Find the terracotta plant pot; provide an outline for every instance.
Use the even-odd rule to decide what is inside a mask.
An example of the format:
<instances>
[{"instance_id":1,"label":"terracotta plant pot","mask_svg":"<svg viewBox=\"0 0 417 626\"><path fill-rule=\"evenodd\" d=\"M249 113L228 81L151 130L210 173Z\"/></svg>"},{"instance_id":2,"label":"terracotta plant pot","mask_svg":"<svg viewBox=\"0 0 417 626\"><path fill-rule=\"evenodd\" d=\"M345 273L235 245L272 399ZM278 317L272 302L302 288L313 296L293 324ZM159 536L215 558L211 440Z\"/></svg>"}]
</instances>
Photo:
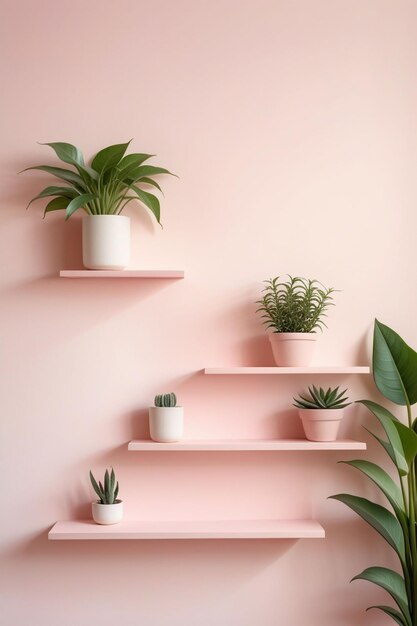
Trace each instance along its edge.
<instances>
[{"instance_id":1,"label":"terracotta plant pot","mask_svg":"<svg viewBox=\"0 0 417 626\"><path fill-rule=\"evenodd\" d=\"M99 524L105 525L109 525L117 523L121 521L123 517L123 503L121 500L117 500L114 504L103 504L97 501L92 503L92 515L95 522Z\"/></svg>"},{"instance_id":2,"label":"terracotta plant pot","mask_svg":"<svg viewBox=\"0 0 417 626\"><path fill-rule=\"evenodd\" d=\"M271 344L275 362L277 366L307 366L311 363L317 339L317 334L313 332L309 333L270 333L269 338Z\"/></svg>"},{"instance_id":3,"label":"terracotta plant pot","mask_svg":"<svg viewBox=\"0 0 417 626\"><path fill-rule=\"evenodd\" d=\"M177 406L173 407L149 407L149 422L151 439L157 442L167 442L167 443L179 441L183 438L183 415L184 411L182 406Z\"/></svg>"},{"instance_id":4,"label":"terracotta plant pot","mask_svg":"<svg viewBox=\"0 0 417 626\"><path fill-rule=\"evenodd\" d=\"M302 422L306 438L312 441L319 441L323 442L336 440L340 424L344 414L344 409L302 409L298 409L299 416Z\"/></svg>"},{"instance_id":5,"label":"terracotta plant pot","mask_svg":"<svg viewBox=\"0 0 417 626\"><path fill-rule=\"evenodd\" d=\"M83 252L83 263L86 268L96 270L121 270L127 267L129 263L130 249L130 218L125 216L115 215L88 215L83 218L82 230Z\"/></svg>"}]
</instances>

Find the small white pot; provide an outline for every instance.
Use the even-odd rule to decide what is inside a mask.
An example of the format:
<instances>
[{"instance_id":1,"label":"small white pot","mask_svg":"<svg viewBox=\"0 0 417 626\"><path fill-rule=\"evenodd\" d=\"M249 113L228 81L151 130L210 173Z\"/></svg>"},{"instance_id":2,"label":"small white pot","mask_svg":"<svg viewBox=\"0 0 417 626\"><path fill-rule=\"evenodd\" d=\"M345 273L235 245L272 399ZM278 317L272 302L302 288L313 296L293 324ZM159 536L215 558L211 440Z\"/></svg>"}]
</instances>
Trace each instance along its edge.
<instances>
[{"instance_id":1,"label":"small white pot","mask_svg":"<svg viewBox=\"0 0 417 626\"><path fill-rule=\"evenodd\" d=\"M151 439L157 442L175 442L181 440L183 436L184 422L183 416L184 412L183 407L179 406L175 407L149 407L149 423Z\"/></svg>"},{"instance_id":2,"label":"small white pot","mask_svg":"<svg viewBox=\"0 0 417 626\"><path fill-rule=\"evenodd\" d=\"M271 333L269 337L274 357L275 362L277 366L307 366L311 363L317 339L317 334L313 332L309 333Z\"/></svg>"},{"instance_id":3,"label":"small white pot","mask_svg":"<svg viewBox=\"0 0 417 626\"><path fill-rule=\"evenodd\" d=\"M104 525L108 525L115 524L121 521L123 517L123 503L121 500L117 500L114 504L103 504L97 501L92 503L92 514L93 518L96 523Z\"/></svg>"},{"instance_id":4,"label":"small white pot","mask_svg":"<svg viewBox=\"0 0 417 626\"><path fill-rule=\"evenodd\" d=\"M83 263L86 268L98 270L121 270L127 267L129 263L130 249L130 218L125 216L115 215L88 215L83 218L82 230L83 252Z\"/></svg>"},{"instance_id":5,"label":"small white pot","mask_svg":"<svg viewBox=\"0 0 417 626\"><path fill-rule=\"evenodd\" d=\"M307 439L313 441L321 441L323 442L336 440L340 424L344 414L344 409L302 409L298 409L299 416L302 422L305 433Z\"/></svg>"}]
</instances>

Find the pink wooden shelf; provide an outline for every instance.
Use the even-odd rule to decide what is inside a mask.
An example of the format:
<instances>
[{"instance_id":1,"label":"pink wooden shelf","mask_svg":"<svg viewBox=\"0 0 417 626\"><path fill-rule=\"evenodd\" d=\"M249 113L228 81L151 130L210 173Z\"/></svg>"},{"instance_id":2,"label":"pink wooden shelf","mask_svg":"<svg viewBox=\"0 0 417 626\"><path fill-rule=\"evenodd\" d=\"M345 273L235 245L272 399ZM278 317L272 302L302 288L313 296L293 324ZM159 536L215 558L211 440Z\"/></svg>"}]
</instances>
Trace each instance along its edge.
<instances>
[{"instance_id":1,"label":"pink wooden shelf","mask_svg":"<svg viewBox=\"0 0 417 626\"><path fill-rule=\"evenodd\" d=\"M171 443L159 443L149 440L134 440L129 442L128 447L128 451L157 452L161 452L214 451L309 451L366 450L366 443L358 441L348 440L338 440L330 442L315 442L302 439L284 439L280 440L258 439L223 439L221 440L183 440L179 442Z\"/></svg>"},{"instance_id":2,"label":"pink wooden shelf","mask_svg":"<svg viewBox=\"0 0 417 626\"><path fill-rule=\"evenodd\" d=\"M117 524L109 526L103 526L96 524L91 520L82 521L61 521L56 523L47 535L50 540L139 540L212 539L282 539L325 538L325 532L323 528L317 521L311 520L224 520L202 521L123 521Z\"/></svg>"},{"instance_id":3,"label":"pink wooden shelf","mask_svg":"<svg viewBox=\"0 0 417 626\"><path fill-rule=\"evenodd\" d=\"M324 374L328 375L333 374L370 374L370 367L366 366L313 366L309 367L224 367L216 368L210 367L203 370L205 374L214 375L287 375L291 374L308 375Z\"/></svg>"},{"instance_id":4,"label":"pink wooden shelf","mask_svg":"<svg viewBox=\"0 0 417 626\"><path fill-rule=\"evenodd\" d=\"M184 270L124 270L120 271L116 270L61 270L59 275L63 278L145 278L159 278L163 279L184 278Z\"/></svg>"}]
</instances>

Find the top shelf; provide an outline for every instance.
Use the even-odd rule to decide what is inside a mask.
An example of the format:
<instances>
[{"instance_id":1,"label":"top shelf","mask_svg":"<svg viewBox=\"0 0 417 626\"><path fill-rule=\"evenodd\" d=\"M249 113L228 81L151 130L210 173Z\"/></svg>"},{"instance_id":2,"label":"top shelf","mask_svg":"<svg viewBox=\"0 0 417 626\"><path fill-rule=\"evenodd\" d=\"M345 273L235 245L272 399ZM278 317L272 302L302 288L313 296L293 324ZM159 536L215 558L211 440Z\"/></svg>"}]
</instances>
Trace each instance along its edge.
<instances>
[{"instance_id":1,"label":"top shelf","mask_svg":"<svg viewBox=\"0 0 417 626\"><path fill-rule=\"evenodd\" d=\"M309 367L234 367L206 368L203 370L205 374L212 375L266 375L289 375L296 374L300 375L333 374L370 374L370 367L366 366L313 366Z\"/></svg>"},{"instance_id":2,"label":"top shelf","mask_svg":"<svg viewBox=\"0 0 417 626\"><path fill-rule=\"evenodd\" d=\"M135 278L180 279L184 278L184 270L61 270L59 274L61 278Z\"/></svg>"}]
</instances>

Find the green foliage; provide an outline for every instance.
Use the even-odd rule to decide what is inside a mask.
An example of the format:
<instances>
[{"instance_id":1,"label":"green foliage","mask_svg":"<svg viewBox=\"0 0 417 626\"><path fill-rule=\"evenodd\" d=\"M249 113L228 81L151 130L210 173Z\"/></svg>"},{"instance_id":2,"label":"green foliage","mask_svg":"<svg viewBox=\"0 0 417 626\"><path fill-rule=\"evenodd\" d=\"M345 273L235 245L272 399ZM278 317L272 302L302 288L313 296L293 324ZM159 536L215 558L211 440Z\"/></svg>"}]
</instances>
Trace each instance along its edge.
<instances>
[{"instance_id":1,"label":"green foliage","mask_svg":"<svg viewBox=\"0 0 417 626\"><path fill-rule=\"evenodd\" d=\"M59 159L74 169L70 169L41 165L28 168L22 171L35 170L44 171L67 183L67 186L48 186L30 201L28 206L40 198L55 197L45 208L44 214L57 210L65 210L65 219L69 219L73 213L80 209L91 215L120 215L128 203L135 199L148 208L160 225L160 203L158 197L146 190L142 189L143 185L151 186L161 191L159 184L152 179L157 174L171 174L167 169L142 164L154 155L138 153L124 155L131 141L123 144L112 145L101 150L95 155L90 166L86 165L81 151L71 144L60 142L43 144L51 147Z\"/></svg>"},{"instance_id":2,"label":"green foliage","mask_svg":"<svg viewBox=\"0 0 417 626\"><path fill-rule=\"evenodd\" d=\"M381 445L388 455L395 469L395 479L376 464L363 460L350 461L346 463L359 470L375 484L385 497L393 511L367 499L347 494L339 494L332 497L348 506L381 535L398 556L401 573L382 567L370 567L354 578L369 581L386 590L391 596L398 608L382 605L368 607L379 609L402 626L417 626L417 529L416 524L417 502L416 480L417 468L417 435L413 426L411 407L417 402L417 353L409 347L396 332L376 320L374 329L373 368L374 381L380 392L389 400L407 408L407 425L403 423L386 408L370 400L360 400L362 404L367 407L382 426L385 438L368 431Z\"/></svg>"},{"instance_id":3,"label":"green foliage","mask_svg":"<svg viewBox=\"0 0 417 626\"><path fill-rule=\"evenodd\" d=\"M280 281L281 276L264 281L266 285L262 299L256 302L261 306L256 310L262 313L263 322L267 328L272 328L274 333L307 333L322 330L325 325L323 319L329 306L333 306L333 288L326 288L316 280L288 276L288 281Z\"/></svg>"},{"instance_id":4,"label":"green foliage","mask_svg":"<svg viewBox=\"0 0 417 626\"><path fill-rule=\"evenodd\" d=\"M112 467L110 472L107 468L104 477L103 484L100 480L98 484L90 469L90 479L94 490L98 496L101 504L113 504L118 502L117 498L119 491L119 485L118 481L116 482L115 472Z\"/></svg>"},{"instance_id":5,"label":"green foliage","mask_svg":"<svg viewBox=\"0 0 417 626\"><path fill-rule=\"evenodd\" d=\"M170 392L172 393L156 395L155 398L154 403L156 407L175 407L177 402L177 399L175 393Z\"/></svg>"},{"instance_id":6,"label":"green foliage","mask_svg":"<svg viewBox=\"0 0 417 626\"><path fill-rule=\"evenodd\" d=\"M317 388L313 385L308 388L309 396L306 392L304 395L300 394L298 398L294 398L294 402L293 405L301 409L341 409L351 404L345 395L347 388L339 393L339 387L332 389L330 386L326 391L322 387Z\"/></svg>"}]
</instances>

